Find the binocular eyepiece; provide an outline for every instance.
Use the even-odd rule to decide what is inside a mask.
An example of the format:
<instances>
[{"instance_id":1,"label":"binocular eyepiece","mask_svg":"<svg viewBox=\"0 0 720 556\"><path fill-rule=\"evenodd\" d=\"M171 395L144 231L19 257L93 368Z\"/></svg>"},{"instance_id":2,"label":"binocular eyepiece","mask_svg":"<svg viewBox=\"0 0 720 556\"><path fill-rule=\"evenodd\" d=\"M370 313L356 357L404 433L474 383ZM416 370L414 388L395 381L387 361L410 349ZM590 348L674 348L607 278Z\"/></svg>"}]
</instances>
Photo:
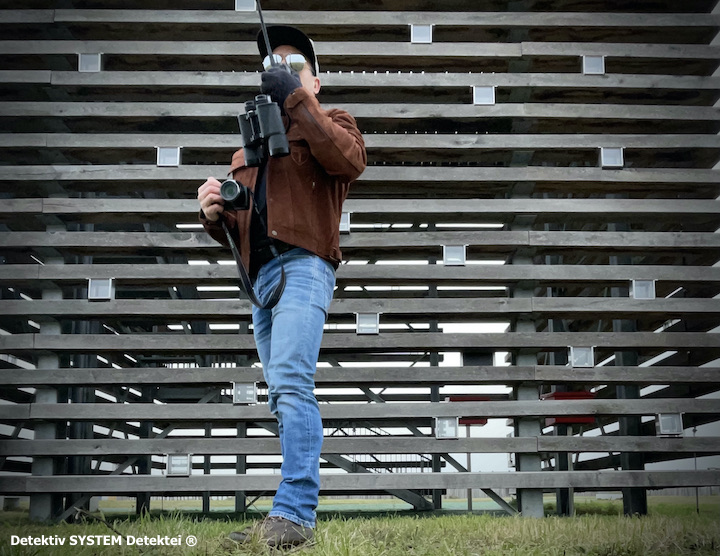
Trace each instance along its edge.
<instances>
[{"instance_id":1,"label":"binocular eyepiece","mask_svg":"<svg viewBox=\"0 0 720 556\"><path fill-rule=\"evenodd\" d=\"M254 100L246 101L245 106L245 113L238 116L238 120L241 133L246 166L258 166L262 164L267 154L272 157L280 157L288 155L290 151L280 110L276 102L272 101L270 96L262 94L256 96Z\"/></svg>"}]
</instances>

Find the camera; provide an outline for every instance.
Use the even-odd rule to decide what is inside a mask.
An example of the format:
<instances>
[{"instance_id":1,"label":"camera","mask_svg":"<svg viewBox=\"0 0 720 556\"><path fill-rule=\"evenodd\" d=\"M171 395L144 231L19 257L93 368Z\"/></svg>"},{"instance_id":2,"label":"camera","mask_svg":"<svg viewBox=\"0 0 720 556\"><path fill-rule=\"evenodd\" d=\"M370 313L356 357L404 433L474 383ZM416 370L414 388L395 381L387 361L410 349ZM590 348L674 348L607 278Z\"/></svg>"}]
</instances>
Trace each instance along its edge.
<instances>
[{"instance_id":1,"label":"camera","mask_svg":"<svg viewBox=\"0 0 720 556\"><path fill-rule=\"evenodd\" d=\"M220 194L224 202L224 206L225 210L248 210L250 206L250 200L251 194L249 189L245 186L232 179L227 179L221 185L220 190Z\"/></svg>"},{"instance_id":2,"label":"camera","mask_svg":"<svg viewBox=\"0 0 720 556\"><path fill-rule=\"evenodd\" d=\"M256 96L254 100L246 101L245 106L245 113L237 116L241 133L246 166L258 166L262 164L267 154L272 157L279 157L288 155L290 151L288 142L285 133L285 128L278 105L272 101L270 96L262 94Z\"/></svg>"}]
</instances>

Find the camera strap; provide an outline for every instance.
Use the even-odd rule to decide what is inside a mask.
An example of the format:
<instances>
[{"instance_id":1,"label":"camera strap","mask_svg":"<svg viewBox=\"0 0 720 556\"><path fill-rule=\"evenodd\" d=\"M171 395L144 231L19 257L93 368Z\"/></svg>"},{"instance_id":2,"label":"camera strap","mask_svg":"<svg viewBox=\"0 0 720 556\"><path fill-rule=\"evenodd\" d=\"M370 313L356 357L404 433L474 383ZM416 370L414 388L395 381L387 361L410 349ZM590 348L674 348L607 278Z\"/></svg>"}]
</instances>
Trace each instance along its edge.
<instances>
[{"instance_id":1,"label":"camera strap","mask_svg":"<svg viewBox=\"0 0 720 556\"><path fill-rule=\"evenodd\" d=\"M285 288L286 280L284 269L281 263L281 272L280 281L274 289L270 298L264 306L254 293L252 282L244 265L240 254L236 244L226 225L224 218L221 215L220 220L238 269L241 284L241 288L251 303L261 309L272 309L279 301ZM270 248L271 252L275 258L280 256L272 242Z\"/></svg>"}]
</instances>

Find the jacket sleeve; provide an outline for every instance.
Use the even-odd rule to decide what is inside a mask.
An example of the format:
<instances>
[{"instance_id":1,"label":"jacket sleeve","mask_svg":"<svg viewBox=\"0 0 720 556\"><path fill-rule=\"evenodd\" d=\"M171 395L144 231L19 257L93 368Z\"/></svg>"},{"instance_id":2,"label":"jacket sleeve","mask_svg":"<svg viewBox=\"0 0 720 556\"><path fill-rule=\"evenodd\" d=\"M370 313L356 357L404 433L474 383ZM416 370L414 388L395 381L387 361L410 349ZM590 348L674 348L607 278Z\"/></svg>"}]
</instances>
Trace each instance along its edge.
<instances>
[{"instance_id":1,"label":"jacket sleeve","mask_svg":"<svg viewBox=\"0 0 720 556\"><path fill-rule=\"evenodd\" d=\"M199 215L199 220L208 234L219 243L225 246L229 246L227 238L219 220L213 222L207 219L201 209ZM239 238L238 221L236 211L224 211L221 216L225 221L227 227L236 243L239 244ZM234 172L239 169L244 167L245 163L243 149L239 149L233 155L228 175L234 177ZM249 176L254 180L254 175Z\"/></svg>"},{"instance_id":2,"label":"jacket sleeve","mask_svg":"<svg viewBox=\"0 0 720 556\"><path fill-rule=\"evenodd\" d=\"M299 88L289 95L284 105L286 113L298 126L303 139L308 143L312 155L325 169L328 174L343 177L349 182L358 178L366 168L367 158L364 141L354 118L346 112L341 110L326 111L322 109L317 99L305 89Z\"/></svg>"},{"instance_id":3,"label":"jacket sleeve","mask_svg":"<svg viewBox=\"0 0 720 556\"><path fill-rule=\"evenodd\" d=\"M206 218L202 210L199 211L199 220L208 234L216 241L225 246L229 246L228 240L219 220L213 222ZM235 215L233 211L227 211L223 217L229 230L236 242L238 234L237 229L237 223Z\"/></svg>"}]
</instances>

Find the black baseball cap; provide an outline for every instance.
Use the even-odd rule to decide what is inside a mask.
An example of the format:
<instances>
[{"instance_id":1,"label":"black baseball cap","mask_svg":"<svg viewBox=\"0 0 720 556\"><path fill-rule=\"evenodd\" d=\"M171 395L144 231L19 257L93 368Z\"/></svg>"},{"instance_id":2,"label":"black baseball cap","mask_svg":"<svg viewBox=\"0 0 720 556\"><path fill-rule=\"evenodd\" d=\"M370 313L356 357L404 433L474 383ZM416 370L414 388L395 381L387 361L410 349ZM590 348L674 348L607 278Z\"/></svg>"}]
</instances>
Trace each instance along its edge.
<instances>
[{"instance_id":1,"label":"black baseball cap","mask_svg":"<svg viewBox=\"0 0 720 556\"><path fill-rule=\"evenodd\" d=\"M319 67L315 53L314 44L312 40L300 30L292 26L278 25L267 27L268 36L271 49L284 45L292 46L296 48L305 56L314 72L315 76L319 74ZM262 58L264 59L268 54L266 45L262 30L257 34L257 45Z\"/></svg>"}]
</instances>

